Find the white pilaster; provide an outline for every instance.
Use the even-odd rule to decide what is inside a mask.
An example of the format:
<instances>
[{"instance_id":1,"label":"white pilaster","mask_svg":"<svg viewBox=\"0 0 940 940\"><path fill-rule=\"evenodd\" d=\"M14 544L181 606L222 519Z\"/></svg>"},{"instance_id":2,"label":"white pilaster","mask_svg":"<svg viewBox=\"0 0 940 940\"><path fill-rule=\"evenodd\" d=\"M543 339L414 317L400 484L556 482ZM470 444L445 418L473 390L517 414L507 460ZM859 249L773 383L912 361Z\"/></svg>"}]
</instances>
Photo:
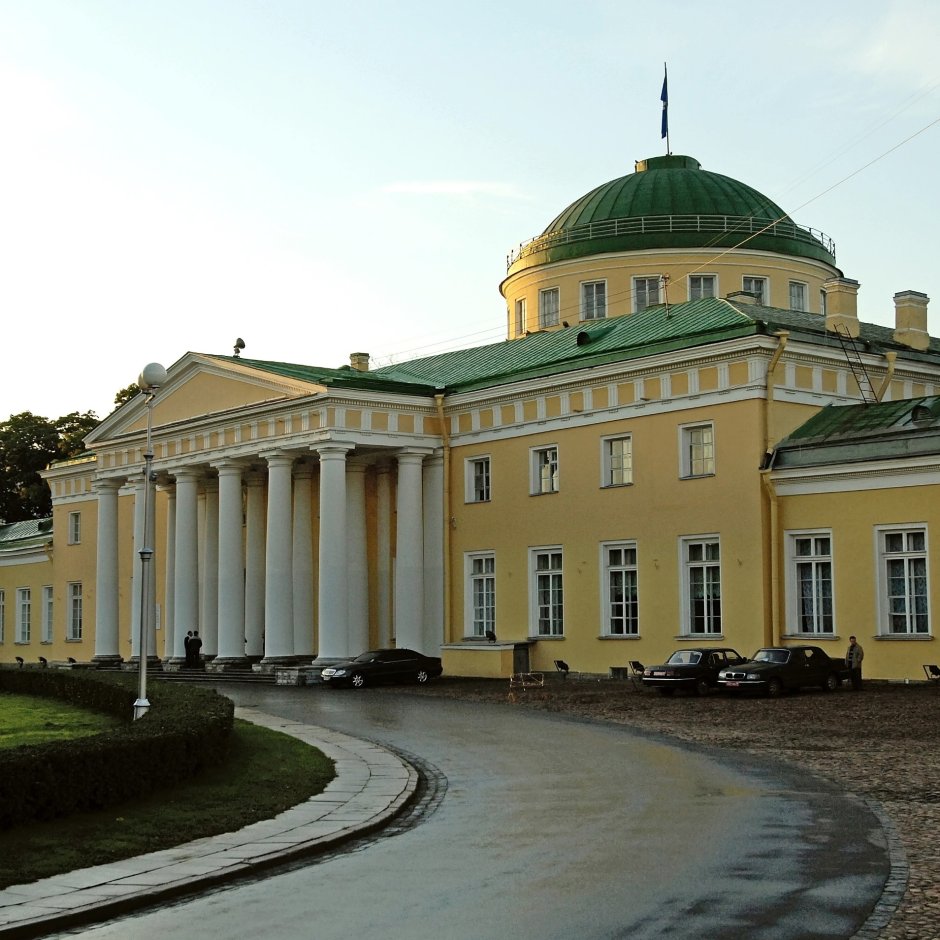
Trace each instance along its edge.
<instances>
[{"instance_id":1,"label":"white pilaster","mask_svg":"<svg viewBox=\"0 0 940 940\"><path fill-rule=\"evenodd\" d=\"M174 594L174 659L185 659L184 639L188 631L199 631L198 568L198 487L200 475L196 470L183 469L175 471L177 496Z\"/></svg>"},{"instance_id":2,"label":"white pilaster","mask_svg":"<svg viewBox=\"0 0 940 940\"><path fill-rule=\"evenodd\" d=\"M376 467L376 603L377 647L388 647L391 642L391 623L392 617L391 598L391 468L386 462Z\"/></svg>"},{"instance_id":3,"label":"white pilaster","mask_svg":"<svg viewBox=\"0 0 940 940\"><path fill-rule=\"evenodd\" d=\"M264 653L265 553L266 534L264 475L259 472L246 473L246 568L245 591L245 632L246 654L252 658L261 658Z\"/></svg>"},{"instance_id":4,"label":"white pilaster","mask_svg":"<svg viewBox=\"0 0 940 940\"><path fill-rule=\"evenodd\" d=\"M203 640L202 655L208 658L214 658L218 651L219 529L219 496L218 481L208 479L205 483L205 525L201 571L201 593L200 635Z\"/></svg>"},{"instance_id":5,"label":"white pilaster","mask_svg":"<svg viewBox=\"0 0 940 940\"><path fill-rule=\"evenodd\" d=\"M443 536L444 518L443 492L444 488L443 455L437 454L424 462L423 475L424 608L423 643L421 650L429 655L436 655L443 641L444 607L444 540Z\"/></svg>"},{"instance_id":6,"label":"white pilaster","mask_svg":"<svg viewBox=\"0 0 940 940\"><path fill-rule=\"evenodd\" d=\"M422 512L422 472L423 452L404 451L398 455L396 559L395 563L394 622L396 646L409 648L428 653L433 652L424 649L423 628L423 602L424 598L423 569L424 560Z\"/></svg>"},{"instance_id":7,"label":"white pilaster","mask_svg":"<svg viewBox=\"0 0 940 940\"><path fill-rule=\"evenodd\" d=\"M218 648L215 663L245 661L246 634L245 629L245 569L242 524L242 466L234 461L222 461L217 466L219 478L218 563Z\"/></svg>"},{"instance_id":8,"label":"white pilaster","mask_svg":"<svg viewBox=\"0 0 940 940\"><path fill-rule=\"evenodd\" d=\"M292 566L292 456L276 453L265 456L268 466L268 487L265 583L265 649L264 662L293 661Z\"/></svg>"},{"instance_id":9,"label":"white pilaster","mask_svg":"<svg viewBox=\"0 0 940 940\"><path fill-rule=\"evenodd\" d=\"M116 661L122 659L119 644L119 617L118 494L122 481L102 480L93 484L97 495L96 589L95 661Z\"/></svg>"},{"instance_id":10,"label":"white pilaster","mask_svg":"<svg viewBox=\"0 0 940 940\"><path fill-rule=\"evenodd\" d=\"M318 659L337 659L349 655L349 644L347 634L347 589L346 510L347 506L346 487L346 456L349 446L332 444L316 448L320 461L319 512L320 518L318 553L319 557L318 638Z\"/></svg>"},{"instance_id":11,"label":"white pilaster","mask_svg":"<svg viewBox=\"0 0 940 940\"><path fill-rule=\"evenodd\" d=\"M347 642L349 654L356 655L369 649L369 599L365 480L366 464L357 458L346 461L346 477L347 499L346 503L347 559Z\"/></svg>"},{"instance_id":12,"label":"white pilaster","mask_svg":"<svg viewBox=\"0 0 940 940\"><path fill-rule=\"evenodd\" d=\"M295 655L310 661L314 652L314 583L312 509L312 482L314 470L312 464L300 463L294 471L292 580L293 590L293 651Z\"/></svg>"},{"instance_id":13,"label":"white pilaster","mask_svg":"<svg viewBox=\"0 0 940 940\"><path fill-rule=\"evenodd\" d=\"M166 493L166 550L164 588L164 659L172 659L175 655L175 563L176 541L176 492L175 485L165 485L160 488Z\"/></svg>"}]
</instances>

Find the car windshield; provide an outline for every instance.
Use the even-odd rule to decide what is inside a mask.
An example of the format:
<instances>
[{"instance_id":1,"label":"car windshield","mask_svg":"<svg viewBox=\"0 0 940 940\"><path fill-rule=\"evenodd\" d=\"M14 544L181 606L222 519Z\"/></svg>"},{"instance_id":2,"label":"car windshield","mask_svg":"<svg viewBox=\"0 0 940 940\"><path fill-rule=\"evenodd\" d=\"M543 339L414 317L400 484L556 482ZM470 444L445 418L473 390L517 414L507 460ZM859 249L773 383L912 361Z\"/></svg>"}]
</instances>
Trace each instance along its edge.
<instances>
[{"instance_id":1,"label":"car windshield","mask_svg":"<svg viewBox=\"0 0 940 940\"><path fill-rule=\"evenodd\" d=\"M694 665L700 662L702 655L700 651L694 650L680 650L673 653L668 660L668 664L681 664Z\"/></svg>"},{"instance_id":2,"label":"car windshield","mask_svg":"<svg viewBox=\"0 0 940 940\"><path fill-rule=\"evenodd\" d=\"M762 649L757 651L754 657L754 661L759 662L767 662L779 664L784 664L788 662L790 655L789 650L769 649Z\"/></svg>"},{"instance_id":3,"label":"car windshield","mask_svg":"<svg viewBox=\"0 0 940 940\"><path fill-rule=\"evenodd\" d=\"M380 658L380 652L370 651L361 654L355 658L354 662L363 663L378 661Z\"/></svg>"}]
</instances>

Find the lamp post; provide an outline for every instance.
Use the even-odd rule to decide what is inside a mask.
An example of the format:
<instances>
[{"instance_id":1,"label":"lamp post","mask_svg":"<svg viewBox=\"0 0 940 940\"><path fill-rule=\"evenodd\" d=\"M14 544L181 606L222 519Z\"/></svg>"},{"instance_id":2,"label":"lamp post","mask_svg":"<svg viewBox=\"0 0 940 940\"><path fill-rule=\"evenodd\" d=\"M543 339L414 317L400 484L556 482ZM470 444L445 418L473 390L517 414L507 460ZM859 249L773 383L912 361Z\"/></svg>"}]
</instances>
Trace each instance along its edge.
<instances>
[{"instance_id":1,"label":"lamp post","mask_svg":"<svg viewBox=\"0 0 940 940\"><path fill-rule=\"evenodd\" d=\"M143 717L151 707L147 697L147 664L149 631L155 613L152 602L153 593L150 589L152 574L151 564L153 557L151 515L154 478L152 468L153 461L152 428L153 403L157 391L166 381L167 373L164 367L158 363L150 363L144 367L138 379L138 385L146 397L147 418L144 481L144 504L142 542L139 552L141 562L140 573L140 605L138 655L139 679L138 697L134 704L134 720Z\"/></svg>"}]
</instances>

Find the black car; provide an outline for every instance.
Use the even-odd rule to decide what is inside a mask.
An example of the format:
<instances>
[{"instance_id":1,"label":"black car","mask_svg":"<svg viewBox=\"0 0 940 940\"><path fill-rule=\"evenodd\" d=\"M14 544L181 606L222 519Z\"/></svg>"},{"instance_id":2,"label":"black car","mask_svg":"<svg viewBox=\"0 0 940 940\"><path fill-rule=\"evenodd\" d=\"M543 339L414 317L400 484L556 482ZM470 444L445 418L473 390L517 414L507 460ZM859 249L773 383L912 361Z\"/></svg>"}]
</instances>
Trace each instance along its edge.
<instances>
[{"instance_id":1,"label":"black car","mask_svg":"<svg viewBox=\"0 0 940 940\"><path fill-rule=\"evenodd\" d=\"M416 651L404 648L391 648L374 650L363 653L353 659L336 663L322 670L321 679L324 683L334 686L344 685L359 688L369 684L400 682L410 682L425 683L431 678L440 676L442 672L442 663L440 658L426 656Z\"/></svg>"},{"instance_id":2,"label":"black car","mask_svg":"<svg viewBox=\"0 0 940 940\"><path fill-rule=\"evenodd\" d=\"M644 668L643 680L644 686L656 688L664 695L670 695L677 689L692 691L704 696L711 689L717 687L719 671L728 667L745 663L747 660L731 648L684 648L674 652L664 664Z\"/></svg>"},{"instance_id":3,"label":"black car","mask_svg":"<svg viewBox=\"0 0 940 940\"><path fill-rule=\"evenodd\" d=\"M806 645L791 647L768 647L758 650L744 668L731 667L722 671L718 681L721 688L733 693L757 692L772 697L777 697L787 690L795 690L807 687L819 687L826 691L835 691L849 674L842 659L831 659L821 647Z\"/></svg>"}]
</instances>

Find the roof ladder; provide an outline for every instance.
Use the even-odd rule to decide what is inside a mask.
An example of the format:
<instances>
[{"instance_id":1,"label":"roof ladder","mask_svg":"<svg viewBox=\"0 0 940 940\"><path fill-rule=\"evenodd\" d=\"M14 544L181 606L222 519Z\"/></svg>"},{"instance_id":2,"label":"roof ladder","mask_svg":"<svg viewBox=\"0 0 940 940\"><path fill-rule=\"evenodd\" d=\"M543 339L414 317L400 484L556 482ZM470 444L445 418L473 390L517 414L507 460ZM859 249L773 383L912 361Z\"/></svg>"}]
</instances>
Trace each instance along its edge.
<instances>
[{"instance_id":1,"label":"roof ladder","mask_svg":"<svg viewBox=\"0 0 940 940\"><path fill-rule=\"evenodd\" d=\"M862 359L857 343L844 323L840 323L835 326L835 331L850 369L856 381L865 404L873 404L878 402L872 383Z\"/></svg>"}]
</instances>

